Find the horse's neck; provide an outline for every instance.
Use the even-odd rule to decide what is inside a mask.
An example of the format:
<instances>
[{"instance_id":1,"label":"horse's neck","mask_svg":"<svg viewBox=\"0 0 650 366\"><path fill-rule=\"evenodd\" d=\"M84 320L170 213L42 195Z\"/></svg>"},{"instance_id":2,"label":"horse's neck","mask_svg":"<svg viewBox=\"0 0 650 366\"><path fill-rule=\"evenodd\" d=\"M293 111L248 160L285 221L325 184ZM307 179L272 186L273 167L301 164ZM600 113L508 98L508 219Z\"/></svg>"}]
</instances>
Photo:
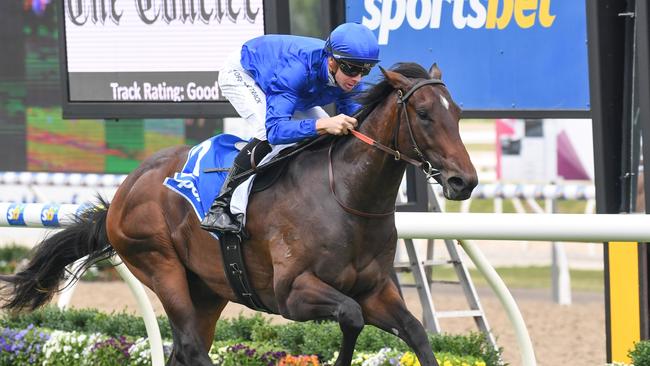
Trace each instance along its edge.
<instances>
[{"instance_id":1,"label":"horse's neck","mask_svg":"<svg viewBox=\"0 0 650 366\"><path fill-rule=\"evenodd\" d=\"M405 169L405 164L400 161L395 161L394 157L355 138L350 138L338 151L334 158L337 195L340 195L344 202L348 202L352 207L370 212L387 212L393 208ZM397 116L396 108L391 101L387 101L369 114L361 125L359 131L386 146L390 146ZM336 165L344 165L346 169L339 169Z\"/></svg>"}]
</instances>

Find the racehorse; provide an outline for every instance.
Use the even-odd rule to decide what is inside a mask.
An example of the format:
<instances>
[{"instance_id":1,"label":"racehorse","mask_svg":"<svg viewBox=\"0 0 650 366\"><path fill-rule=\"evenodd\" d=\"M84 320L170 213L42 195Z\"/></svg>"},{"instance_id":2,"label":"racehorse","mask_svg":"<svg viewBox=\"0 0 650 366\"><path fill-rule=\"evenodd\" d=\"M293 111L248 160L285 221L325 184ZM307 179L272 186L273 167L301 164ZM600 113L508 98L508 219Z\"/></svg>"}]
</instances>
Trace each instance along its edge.
<instances>
[{"instance_id":1,"label":"racehorse","mask_svg":"<svg viewBox=\"0 0 650 366\"><path fill-rule=\"evenodd\" d=\"M390 278L397 242L394 213L396 197L408 162L419 165L443 187L443 195L452 200L467 199L477 184L476 172L459 134L460 109L453 101L435 63L428 71L415 63L401 63L391 70L381 69L384 77L361 98L362 108L358 130L365 141L349 135L335 138L332 144L308 149L291 160L283 174L273 186L250 196L246 228L249 235L242 245L251 283L265 307L274 313L296 321L332 319L339 323L343 338L336 365L350 365L357 337L366 323L397 335L412 348L423 366L438 365L422 325L407 309L396 284ZM0 279L7 282L4 308L12 311L39 307L51 299L66 274L65 266L87 255L86 265L116 253L138 279L157 294L170 321L173 334L173 349L167 365L212 365L208 354L214 335L216 322L228 301L238 301L225 276L218 240L200 228L198 218L184 199L160 183L180 170L187 157L189 147L175 147L160 151L144 161L120 186L110 204L102 202L78 217L75 224L47 238L36 247L31 261L23 271Z\"/></svg>"}]
</instances>

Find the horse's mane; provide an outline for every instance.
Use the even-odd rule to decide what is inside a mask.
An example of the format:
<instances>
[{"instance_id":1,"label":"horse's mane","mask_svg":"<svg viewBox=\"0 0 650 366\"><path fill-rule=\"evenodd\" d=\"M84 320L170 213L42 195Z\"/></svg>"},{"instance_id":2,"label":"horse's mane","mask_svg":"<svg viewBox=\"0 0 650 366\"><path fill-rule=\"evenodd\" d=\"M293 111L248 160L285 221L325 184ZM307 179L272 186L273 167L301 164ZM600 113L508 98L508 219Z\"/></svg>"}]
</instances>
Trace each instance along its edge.
<instances>
[{"instance_id":1,"label":"horse's mane","mask_svg":"<svg viewBox=\"0 0 650 366\"><path fill-rule=\"evenodd\" d=\"M373 109L385 99L394 89L384 77L379 83L375 84L370 88L361 94L359 96L357 100L362 106L356 116L357 120L361 122L371 113ZM389 70L399 73L408 78L415 79L429 79L431 78L427 71L423 67L416 63L408 62L403 63L398 63L392 66Z\"/></svg>"}]
</instances>

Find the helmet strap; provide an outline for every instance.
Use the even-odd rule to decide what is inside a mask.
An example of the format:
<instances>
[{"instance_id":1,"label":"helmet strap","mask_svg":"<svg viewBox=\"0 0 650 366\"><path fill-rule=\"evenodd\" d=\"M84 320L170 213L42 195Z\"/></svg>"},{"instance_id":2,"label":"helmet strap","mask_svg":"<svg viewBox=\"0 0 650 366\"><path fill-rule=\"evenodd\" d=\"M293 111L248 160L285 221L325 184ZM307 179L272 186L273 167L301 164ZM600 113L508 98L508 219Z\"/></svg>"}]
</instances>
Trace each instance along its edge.
<instances>
[{"instance_id":1,"label":"helmet strap","mask_svg":"<svg viewBox=\"0 0 650 366\"><path fill-rule=\"evenodd\" d=\"M336 69L333 73L332 70L330 68L330 58L328 58L327 67L328 82L328 86L336 87L338 85L335 78Z\"/></svg>"},{"instance_id":2,"label":"helmet strap","mask_svg":"<svg viewBox=\"0 0 650 366\"><path fill-rule=\"evenodd\" d=\"M338 85L335 78L334 74L330 71L328 69L328 86L332 86L333 87L338 86Z\"/></svg>"}]
</instances>

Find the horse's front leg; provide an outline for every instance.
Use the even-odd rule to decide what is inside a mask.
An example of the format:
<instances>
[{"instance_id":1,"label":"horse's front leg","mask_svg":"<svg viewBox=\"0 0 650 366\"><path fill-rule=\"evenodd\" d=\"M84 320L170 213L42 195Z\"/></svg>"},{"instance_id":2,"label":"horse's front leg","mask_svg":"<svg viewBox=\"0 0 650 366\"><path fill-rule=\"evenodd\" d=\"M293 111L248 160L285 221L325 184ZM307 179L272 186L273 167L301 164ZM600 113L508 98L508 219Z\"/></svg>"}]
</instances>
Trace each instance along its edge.
<instances>
[{"instance_id":1,"label":"horse's front leg","mask_svg":"<svg viewBox=\"0 0 650 366\"><path fill-rule=\"evenodd\" d=\"M322 281L311 273L305 272L297 277L286 291L288 291L285 304L280 306L280 310L283 316L292 320L301 321L320 319L336 319L343 334L343 342L335 366L345 366L351 364L355 345L359 334L365 325L361 307L358 303ZM285 291L278 291L279 295Z\"/></svg>"},{"instance_id":2,"label":"horse's front leg","mask_svg":"<svg viewBox=\"0 0 650 366\"><path fill-rule=\"evenodd\" d=\"M398 289L393 281L387 280L382 289L360 302L363 312L367 324L372 324L385 331L396 335L407 343L413 350L417 356L422 366L440 366L435 358L425 330L421 323L409 312L403 300L400 296Z\"/></svg>"}]
</instances>

